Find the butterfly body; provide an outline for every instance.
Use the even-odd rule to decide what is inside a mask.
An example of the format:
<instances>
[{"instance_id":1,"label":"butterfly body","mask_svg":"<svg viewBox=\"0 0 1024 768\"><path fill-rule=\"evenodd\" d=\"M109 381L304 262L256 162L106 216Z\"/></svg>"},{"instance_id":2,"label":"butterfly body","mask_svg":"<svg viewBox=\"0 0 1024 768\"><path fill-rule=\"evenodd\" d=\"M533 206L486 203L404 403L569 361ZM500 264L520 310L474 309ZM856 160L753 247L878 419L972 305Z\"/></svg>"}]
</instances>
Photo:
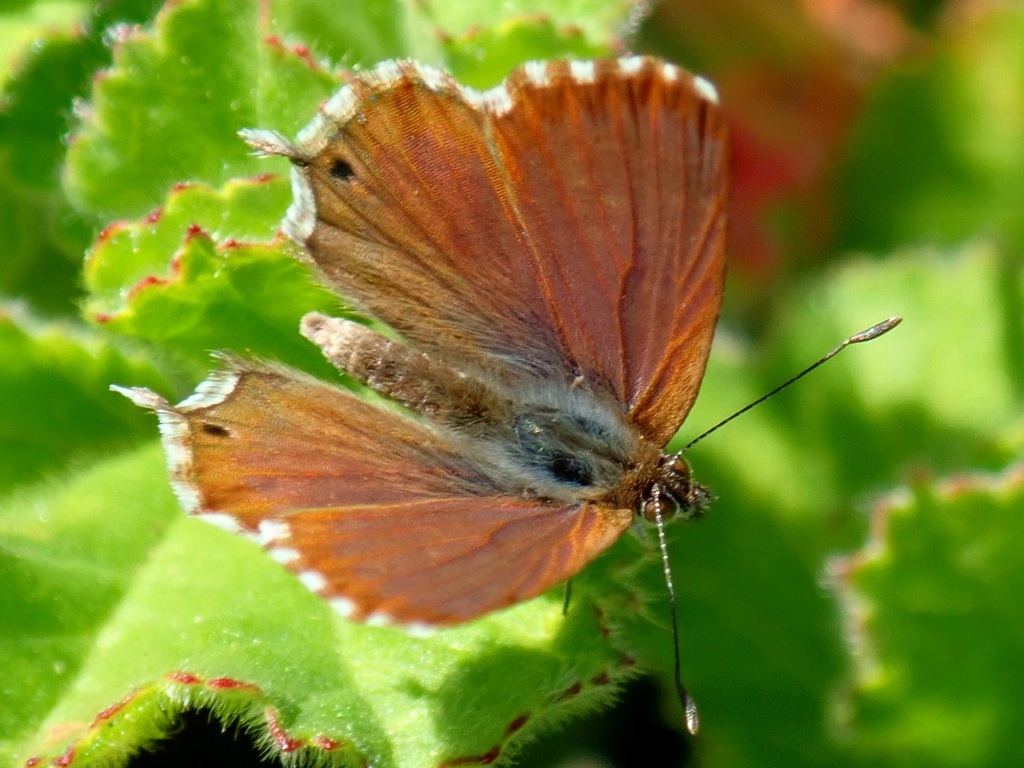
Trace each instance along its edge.
<instances>
[{"instance_id":1,"label":"butterfly body","mask_svg":"<svg viewBox=\"0 0 1024 768\"><path fill-rule=\"evenodd\" d=\"M515 383L458 371L354 321L312 313L304 318L301 332L320 347L333 364L379 394L415 412L435 428L446 431L451 442L461 444L466 455L507 494L556 502L575 503L586 499L615 508L646 512L647 505L662 497L665 518L680 510L688 517L702 513L707 498L689 478L689 471L682 459L665 454L630 422L628 415L614 399L579 377L570 382L521 374Z\"/></svg>"},{"instance_id":2,"label":"butterfly body","mask_svg":"<svg viewBox=\"0 0 1024 768\"><path fill-rule=\"evenodd\" d=\"M250 145L291 160L294 201L282 226L320 276L356 309L395 331L387 336L349 320L307 314L300 329L339 368L398 406L386 408L289 369L232 359L176 407L147 390L121 390L158 414L173 485L187 511L256 540L345 616L368 621L448 626L527 599L572 576L612 544L640 514L650 519L701 514L709 499L681 457L663 452L696 398L719 310L723 285L727 169L724 125L711 85L666 62L643 56L592 62L535 62L519 68L501 85L483 93L462 86L445 72L411 62L387 62L356 76L326 103L294 142L269 131L245 132Z\"/></svg>"}]
</instances>

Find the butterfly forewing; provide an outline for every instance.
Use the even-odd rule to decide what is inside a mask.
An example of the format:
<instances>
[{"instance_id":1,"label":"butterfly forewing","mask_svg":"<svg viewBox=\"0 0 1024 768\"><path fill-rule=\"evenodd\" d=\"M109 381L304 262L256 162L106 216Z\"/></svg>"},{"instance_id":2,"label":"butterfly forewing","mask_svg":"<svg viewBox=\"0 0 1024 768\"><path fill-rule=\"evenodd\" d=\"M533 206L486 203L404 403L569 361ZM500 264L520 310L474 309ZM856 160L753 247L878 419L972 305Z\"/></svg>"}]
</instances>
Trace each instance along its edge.
<instances>
[{"instance_id":1,"label":"butterfly forewing","mask_svg":"<svg viewBox=\"0 0 1024 768\"><path fill-rule=\"evenodd\" d=\"M298 148L309 159L295 171L299 185L309 188L310 207L294 206L288 229L305 245L316 264L342 294L422 348L461 368L492 367L491 360L531 361L548 369L560 363L557 346L523 261L524 246L511 209L506 205L500 174L489 146L483 111L466 100L455 81L437 74L432 90L423 79L429 70L407 63L390 63L369 73L349 87L353 100L347 114L336 118L323 114L306 133L310 138ZM349 174L337 173L340 164Z\"/></svg>"},{"instance_id":2,"label":"butterfly forewing","mask_svg":"<svg viewBox=\"0 0 1024 768\"><path fill-rule=\"evenodd\" d=\"M726 177L724 127L717 106L699 93L692 77L678 68L650 58L588 63L553 62L545 68L542 86L528 67L511 75L507 86L516 107L492 118L495 151L506 174L508 195L523 227L533 274L568 358L608 386L656 445L662 445L673 435L697 396L718 314L724 276Z\"/></svg>"},{"instance_id":3,"label":"butterfly forewing","mask_svg":"<svg viewBox=\"0 0 1024 768\"><path fill-rule=\"evenodd\" d=\"M292 208L290 229L340 291L424 349L463 368L502 366L574 380L579 375L614 395L651 440L661 445L674 434L697 394L719 308L724 270L726 175L724 127L716 105L688 73L652 58L634 58L584 64L534 63L517 70L504 85L482 94L461 88L447 75L409 63L390 63L366 75L327 105L293 150L304 159L296 170L298 186L313 205Z\"/></svg>"}]
</instances>

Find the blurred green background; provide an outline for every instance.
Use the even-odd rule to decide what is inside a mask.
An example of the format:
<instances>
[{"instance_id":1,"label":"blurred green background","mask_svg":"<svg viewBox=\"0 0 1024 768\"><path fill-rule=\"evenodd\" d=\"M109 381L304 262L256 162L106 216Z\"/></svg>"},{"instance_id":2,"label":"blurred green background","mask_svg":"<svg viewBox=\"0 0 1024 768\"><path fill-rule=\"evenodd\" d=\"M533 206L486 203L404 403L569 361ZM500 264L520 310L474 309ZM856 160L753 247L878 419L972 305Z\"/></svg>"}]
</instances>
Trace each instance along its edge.
<instances>
[{"instance_id":1,"label":"blurred green background","mask_svg":"<svg viewBox=\"0 0 1024 768\"><path fill-rule=\"evenodd\" d=\"M0 6L0 659L0 759L15 765L241 765L303 761L347 765L462 765L514 759L527 766L635 766L727 766L1011 766L1024 764L1024 418L1024 5L987 0L670 0L647 8L619 0L414 1L284 2L18 0ZM232 349L332 375L294 329L304 310L338 310L338 300L313 284L274 232L291 195L282 168L253 157L234 132L253 125L295 134L348 70L403 55L445 65L464 82L486 88L528 58L614 55L628 50L659 54L715 81L732 126L733 188L729 281L724 312L700 400L677 439L678 446L780 382L848 335L896 313L905 324L882 340L855 349L694 449L690 464L718 498L706 520L671 527L672 556L681 597L684 676L701 706L702 734L686 737L670 682L671 652L659 566L644 543L625 539L586 574L564 632L554 598L430 645L340 627L282 573L234 540L183 525L162 471L154 420L107 390L113 381L184 397L210 368L209 349ZM205 671L202 685L165 676L184 669ZM216 681L261 679L260 695ZM276 723L305 740L293 751Z\"/></svg>"}]
</instances>

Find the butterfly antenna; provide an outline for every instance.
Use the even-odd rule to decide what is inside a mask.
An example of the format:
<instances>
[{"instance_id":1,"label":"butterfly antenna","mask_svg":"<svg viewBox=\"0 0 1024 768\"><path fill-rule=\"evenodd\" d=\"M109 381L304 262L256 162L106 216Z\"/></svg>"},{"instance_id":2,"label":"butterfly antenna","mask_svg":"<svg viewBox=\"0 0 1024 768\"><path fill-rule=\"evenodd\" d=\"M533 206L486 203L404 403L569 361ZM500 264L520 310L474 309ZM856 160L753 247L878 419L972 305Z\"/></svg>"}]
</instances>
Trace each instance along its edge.
<instances>
[{"instance_id":1,"label":"butterfly antenna","mask_svg":"<svg viewBox=\"0 0 1024 768\"><path fill-rule=\"evenodd\" d=\"M674 662L674 682L679 700L684 710L687 729L691 735L696 735L699 729L699 718L696 704L684 686L681 675L681 660L677 605L671 570L663 517L661 511L661 506L658 502L658 486L654 485L654 495L655 522L663 565L664 576L669 599L673 640Z\"/></svg>"},{"instance_id":2,"label":"butterfly antenna","mask_svg":"<svg viewBox=\"0 0 1024 768\"><path fill-rule=\"evenodd\" d=\"M893 329L902 322L902 317L892 317L888 319L849 337L824 356L802 371L774 389L718 423L689 442L679 453L682 454L717 430L751 409L769 399L800 379L838 354L849 345L873 340Z\"/></svg>"}]
</instances>

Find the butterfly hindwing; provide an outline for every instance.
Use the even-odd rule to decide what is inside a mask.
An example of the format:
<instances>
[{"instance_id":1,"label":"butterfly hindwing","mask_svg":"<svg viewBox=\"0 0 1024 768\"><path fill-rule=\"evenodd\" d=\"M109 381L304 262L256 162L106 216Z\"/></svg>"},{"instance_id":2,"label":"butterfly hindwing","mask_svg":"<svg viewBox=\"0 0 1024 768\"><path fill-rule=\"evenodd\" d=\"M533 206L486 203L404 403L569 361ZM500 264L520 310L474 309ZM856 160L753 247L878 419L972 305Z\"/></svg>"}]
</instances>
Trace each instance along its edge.
<instances>
[{"instance_id":1,"label":"butterfly hindwing","mask_svg":"<svg viewBox=\"0 0 1024 768\"><path fill-rule=\"evenodd\" d=\"M352 618L387 617L401 623L448 624L466 620L537 595L575 573L621 535L633 513L589 504L566 505L505 495L439 432L398 412L370 404L345 391L289 369L236 362L213 374L190 399L174 407L146 390L121 390L138 403L157 410L174 488L189 512L255 539L322 596Z\"/></svg>"}]
</instances>

